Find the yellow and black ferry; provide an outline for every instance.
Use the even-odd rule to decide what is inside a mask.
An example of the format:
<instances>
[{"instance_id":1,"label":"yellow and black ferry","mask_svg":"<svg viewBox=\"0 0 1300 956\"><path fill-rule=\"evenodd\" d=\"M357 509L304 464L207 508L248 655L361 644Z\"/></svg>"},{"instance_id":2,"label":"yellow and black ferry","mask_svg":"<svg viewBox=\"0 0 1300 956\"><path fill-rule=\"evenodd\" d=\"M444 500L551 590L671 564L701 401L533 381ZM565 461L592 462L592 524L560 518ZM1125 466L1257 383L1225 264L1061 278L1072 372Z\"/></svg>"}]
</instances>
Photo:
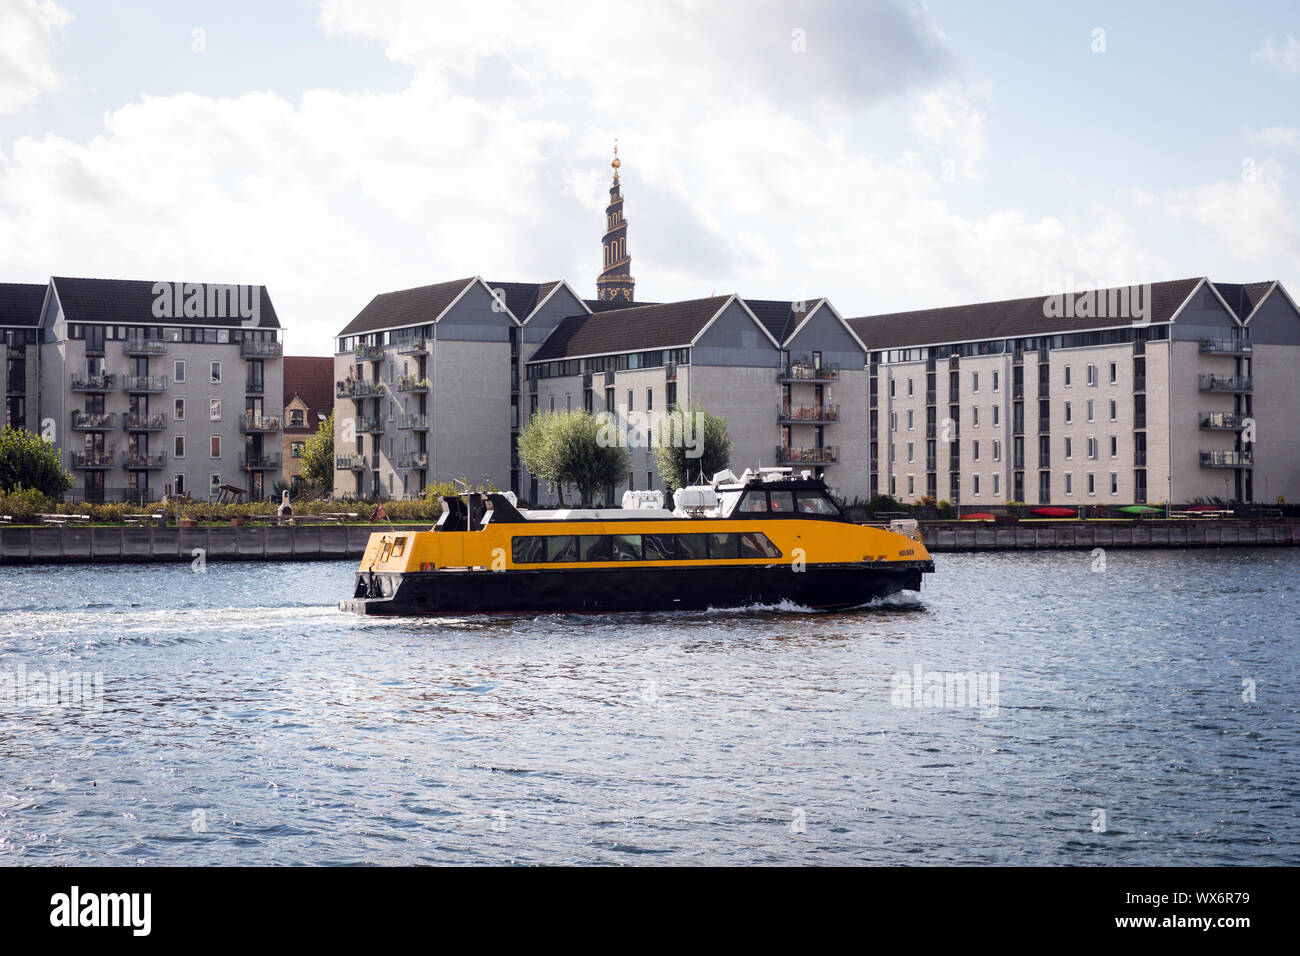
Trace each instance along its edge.
<instances>
[{"instance_id":1,"label":"yellow and black ferry","mask_svg":"<svg viewBox=\"0 0 1300 956\"><path fill-rule=\"evenodd\" d=\"M792 474L788 468L770 468L739 477L723 472L710 484L677 490L672 511L664 508L658 492L629 492L621 509L518 510L512 495L497 493L444 497L444 511L432 531L373 533L358 569L353 598L339 603L342 611L376 615L433 615L479 613L593 613L734 607L788 602L816 609L850 608L902 590L920 590L922 575L935 569L913 521L892 523L889 529L859 525L846 518L820 478Z\"/></svg>"}]
</instances>

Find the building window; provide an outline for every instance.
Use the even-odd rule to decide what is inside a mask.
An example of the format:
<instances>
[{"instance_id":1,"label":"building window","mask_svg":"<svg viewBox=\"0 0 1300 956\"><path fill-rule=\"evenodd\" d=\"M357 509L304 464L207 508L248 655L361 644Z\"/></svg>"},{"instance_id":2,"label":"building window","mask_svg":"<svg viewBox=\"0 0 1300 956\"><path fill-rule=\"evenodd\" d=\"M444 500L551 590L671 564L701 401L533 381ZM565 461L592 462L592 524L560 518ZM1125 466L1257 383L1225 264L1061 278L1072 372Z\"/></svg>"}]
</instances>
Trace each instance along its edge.
<instances>
[{"instance_id":1,"label":"building window","mask_svg":"<svg viewBox=\"0 0 1300 956\"><path fill-rule=\"evenodd\" d=\"M1087 444L1088 458L1091 460L1096 460L1098 451L1096 437L1088 437Z\"/></svg>"},{"instance_id":2,"label":"building window","mask_svg":"<svg viewBox=\"0 0 1300 956\"><path fill-rule=\"evenodd\" d=\"M915 493L915 480L913 475L908 475L907 480L907 494L912 497Z\"/></svg>"},{"instance_id":3,"label":"building window","mask_svg":"<svg viewBox=\"0 0 1300 956\"><path fill-rule=\"evenodd\" d=\"M216 459L221 457L221 441L220 436L211 436L210 443L210 458Z\"/></svg>"},{"instance_id":4,"label":"building window","mask_svg":"<svg viewBox=\"0 0 1300 956\"><path fill-rule=\"evenodd\" d=\"M914 430L915 422L915 414L914 410L909 409L907 413L907 426L908 430Z\"/></svg>"},{"instance_id":5,"label":"building window","mask_svg":"<svg viewBox=\"0 0 1300 956\"><path fill-rule=\"evenodd\" d=\"M185 458L185 440L184 436L174 436L174 451L173 453L175 458Z\"/></svg>"},{"instance_id":6,"label":"building window","mask_svg":"<svg viewBox=\"0 0 1300 956\"><path fill-rule=\"evenodd\" d=\"M555 409L555 398L552 394L549 398L549 411L554 413Z\"/></svg>"},{"instance_id":7,"label":"building window","mask_svg":"<svg viewBox=\"0 0 1300 956\"><path fill-rule=\"evenodd\" d=\"M890 427L890 431L897 431L897 412L891 412L889 417Z\"/></svg>"},{"instance_id":8,"label":"building window","mask_svg":"<svg viewBox=\"0 0 1300 956\"><path fill-rule=\"evenodd\" d=\"M991 407L992 415L992 425L996 427L999 425L1000 417L1000 406L995 405Z\"/></svg>"},{"instance_id":9,"label":"building window","mask_svg":"<svg viewBox=\"0 0 1300 956\"><path fill-rule=\"evenodd\" d=\"M980 480L979 475L972 475L972 491L974 496L980 495Z\"/></svg>"},{"instance_id":10,"label":"building window","mask_svg":"<svg viewBox=\"0 0 1300 956\"><path fill-rule=\"evenodd\" d=\"M1072 458L1072 442L1071 438L1067 437L1064 440L1064 458L1068 460Z\"/></svg>"},{"instance_id":11,"label":"building window","mask_svg":"<svg viewBox=\"0 0 1300 956\"><path fill-rule=\"evenodd\" d=\"M1072 486L1072 474L1067 472L1064 476L1065 494L1068 495L1073 495Z\"/></svg>"},{"instance_id":12,"label":"building window","mask_svg":"<svg viewBox=\"0 0 1300 956\"><path fill-rule=\"evenodd\" d=\"M895 476L890 475L888 483L889 487L889 492L890 496L894 496L896 493L896 480Z\"/></svg>"},{"instance_id":13,"label":"building window","mask_svg":"<svg viewBox=\"0 0 1300 956\"><path fill-rule=\"evenodd\" d=\"M634 390L630 388L627 391L627 411L629 412L633 411L634 403Z\"/></svg>"},{"instance_id":14,"label":"building window","mask_svg":"<svg viewBox=\"0 0 1300 956\"><path fill-rule=\"evenodd\" d=\"M1095 475L1092 473L1087 473L1087 494L1091 496L1095 494Z\"/></svg>"},{"instance_id":15,"label":"building window","mask_svg":"<svg viewBox=\"0 0 1300 956\"><path fill-rule=\"evenodd\" d=\"M892 441L889 445L889 463L896 463L896 445Z\"/></svg>"},{"instance_id":16,"label":"building window","mask_svg":"<svg viewBox=\"0 0 1300 956\"><path fill-rule=\"evenodd\" d=\"M972 441L972 461L980 461L980 444L978 440Z\"/></svg>"},{"instance_id":17,"label":"building window","mask_svg":"<svg viewBox=\"0 0 1300 956\"><path fill-rule=\"evenodd\" d=\"M1087 422L1092 422L1095 420L1094 409L1095 404L1094 400L1088 400L1086 404L1087 418Z\"/></svg>"},{"instance_id":18,"label":"building window","mask_svg":"<svg viewBox=\"0 0 1300 956\"><path fill-rule=\"evenodd\" d=\"M979 372L972 372L972 392L979 392Z\"/></svg>"},{"instance_id":19,"label":"building window","mask_svg":"<svg viewBox=\"0 0 1300 956\"><path fill-rule=\"evenodd\" d=\"M173 380L177 383L185 383L185 360L175 360L174 365Z\"/></svg>"},{"instance_id":20,"label":"building window","mask_svg":"<svg viewBox=\"0 0 1300 956\"><path fill-rule=\"evenodd\" d=\"M1072 409L1071 402L1064 402L1064 419L1065 423L1070 423L1072 420Z\"/></svg>"},{"instance_id":21,"label":"building window","mask_svg":"<svg viewBox=\"0 0 1300 956\"><path fill-rule=\"evenodd\" d=\"M889 381L889 397L891 398L895 397L895 381L891 378Z\"/></svg>"},{"instance_id":22,"label":"building window","mask_svg":"<svg viewBox=\"0 0 1300 956\"><path fill-rule=\"evenodd\" d=\"M975 406L971 408L972 416L972 420L971 424L973 428L978 428L980 424L979 417L979 406Z\"/></svg>"},{"instance_id":23,"label":"building window","mask_svg":"<svg viewBox=\"0 0 1300 956\"><path fill-rule=\"evenodd\" d=\"M996 498L1000 492L1000 476L997 472L992 475L992 495Z\"/></svg>"},{"instance_id":24,"label":"building window","mask_svg":"<svg viewBox=\"0 0 1300 956\"><path fill-rule=\"evenodd\" d=\"M1118 379L1117 374L1117 370L1118 368L1117 363L1113 362L1109 364L1109 384L1117 384Z\"/></svg>"},{"instance_id":25,"label":"building window","mask_svg":"<svg viewBox=\"0 0 1300 956\"><path fill-rule=\"evenodd\" d=\"M1063 381L1064 387L1071 387L1071 367L1067 365L1064 368Z\"/></svg>"},{"instance_id":26,"label":"building window","mask_svg":"<svg viewBox=\"0 0 1300 956\"><path fill-rule=\"evenodd\" d=\"M999 440L993 440L992 445L992 459L995 463L1001 460L1001 455L1000 451L1001 447Z\"/></svg>"},{"instance_id":27,"label":"building window","mask_svg":"<svg viewBox=\"0 0 1300 956\"><path fill-rule=\"evenodd\" d=\"M291 458L301 458L303 452L305 448L305 442L301 441L296 441L291 443Z\"/></svg>"},{"instance_id":28,"label":"building window","mask_svg":"<svg viewBox=\"0 0 1300 956\"><path fill-rule=\"evenodd\" d=\"M174 421L185 421L185 399L175 399L174 404Z\"/></svg>"},{"instance_id":29,"label":"building window","mask_svg":"<svg viewBox=\"0 0 1300 956\"><path fill-rule=\"evenodd\" d=\"M653 411L653 388L647 388L646 393L646 412L650 412Z\"/></svg>"},{"instance_id":30,"label":"building window","mask_svg":"<svg viewBox=\"0 0 1300 956\"><path fill-rule=\"evenodd\" d=\"M222 414L222 399L210 399L210 421L220 421Z\"/></svg>"},{"instance_id":31,"label":"building window","mask_svg":"<svg viewBox=\"0 0 1300 956\"><path fill-rule=\"evenodd\" d=\"M1000 377L998 371L994 370L992 373L992 391L996 393L1000 390Z\"/></svg>"},{"instance_id":32,"label":"building window","mask_svg":"<svg viewBox=\"0 0 1300 956\"><path fill-rule=\"evenodd\" d=\"M215 384L220 384L222 380L221 361L214 361L210 363L210 383Z\"/></svg>"},{"instance_id":33,"label":"building window","mask_svg":"<svg viewBox=\"0 0 1300 956\"><path fill-rule=\"evenodd\" d=\"M291 426L303 426L305 423L303 410L299 409L291 409L289 415L289 422Z\"/></svg>"},{"instance_id":34,"label":"building window","mask_svg":"<svg viewBox=\"0 0 1300 956\"><path fill-rule=\"evenodd\" d=\"M1118 495L1118 473L1111 472L1110 475L1110 492L1112 496Z\"/></svg>"},{"instance_id":35,"label":"building window","mask_svg":"<svg viewBox=\"0 0 1300 956\"><path fill-rule=\"evenodd\" d=\"M912 397L914 393L913 380L914 379L910 378L907 381L907 393L908 397Z\"/></svg>"},{"instance_id":36,"label":"building window","mask_svg":"<svg viewBox=\"0 0 1300 956\"><path fill-rule=\"evenodd\" d=\"M210 486L209 497L213 498L217 497L220 491L221 479L219 474L210 474Z\"/></svg>"},{"instance_id":37,"label":"building window","mask_svg":"<svg viewBox=\"0 0 1300 956\"><path fill-rule=\"evenodd\" d=\"M629 491L635 491L634 478L634 473L629 471L628 482Z\"/></svg>"},{"instance_id":38,"label":"building window","mask_svg":"<svg viewBox=\"0 0 1300 956\"><path fill-rule=\"evenodd\" d=\"M1110 438L1110 455L1113 459L1118 457L1118 437L1112 435Z\"/></svg>"},{"instance_id":39,"label":"building window","mask_svg":"<svg viewBox=\"0 0 1300 956\"><path fill-rule=\"evenodd\" d=\"M654 485L653 471L647 471L647 475L646 488L653 491Z\"/></svg>"},{"instance_id":40,"label":"building window","mask_svg":"<svg viewBox=\"0 0 1300 956\"><path fill-rule=\"evenodd\" d=\"M914 443L908 441L907 446L907 460L909 463L913 463L915 459L914 454Z\"/></svg>"}]
</instances>

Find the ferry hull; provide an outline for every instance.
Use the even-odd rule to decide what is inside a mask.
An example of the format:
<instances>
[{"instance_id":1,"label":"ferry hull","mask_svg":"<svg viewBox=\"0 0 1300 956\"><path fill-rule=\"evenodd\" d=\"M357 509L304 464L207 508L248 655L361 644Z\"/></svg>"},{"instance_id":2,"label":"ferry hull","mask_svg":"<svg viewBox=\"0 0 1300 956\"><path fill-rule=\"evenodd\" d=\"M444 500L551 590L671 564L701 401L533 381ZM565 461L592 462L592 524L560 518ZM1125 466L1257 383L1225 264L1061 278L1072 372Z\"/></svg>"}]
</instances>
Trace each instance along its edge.
<instances>
[{"instance_id":1,"label":"ferry hull","mask_svg":"<svg viewBox=\"0 0 1300 956\"><path fill-rule=\"evenodd\" d=\"M578 570L440 571L393 574L358 574L356 597L339 603L342 611L366 615L415 616L492 613L604 613L685 610L779 604L786 601L815 609L826 610L852 608L903 590L920 590L922 574L933 571L933 561L811 566L796 572L790 565L621 568L598 568Z\"/></svg>"}]
</instances>

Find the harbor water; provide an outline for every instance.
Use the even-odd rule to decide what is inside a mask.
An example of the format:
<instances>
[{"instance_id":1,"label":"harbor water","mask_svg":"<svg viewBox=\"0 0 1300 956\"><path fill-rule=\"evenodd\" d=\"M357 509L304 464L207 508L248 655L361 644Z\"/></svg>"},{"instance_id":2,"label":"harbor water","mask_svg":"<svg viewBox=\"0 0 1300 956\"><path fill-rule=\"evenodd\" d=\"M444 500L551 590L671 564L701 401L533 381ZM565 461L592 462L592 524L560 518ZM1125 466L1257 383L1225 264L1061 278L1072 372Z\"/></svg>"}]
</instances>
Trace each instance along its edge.
<instances>
[{"instance_id":1,"label":"harbor water","mask_svg":"<svg viewBox=\"0 0 1300 956\"><path fill-rule=\"evenodd\" d=\"M0 567L0 864L246 864L1297 864L1300 860L1299 550L1258 549L940 554L923 590L848 613L819 614L795 607L720 609L708 613L380 620L343 615L335 604L351 593L354 562Z\"/></svg>"}]
</instances>

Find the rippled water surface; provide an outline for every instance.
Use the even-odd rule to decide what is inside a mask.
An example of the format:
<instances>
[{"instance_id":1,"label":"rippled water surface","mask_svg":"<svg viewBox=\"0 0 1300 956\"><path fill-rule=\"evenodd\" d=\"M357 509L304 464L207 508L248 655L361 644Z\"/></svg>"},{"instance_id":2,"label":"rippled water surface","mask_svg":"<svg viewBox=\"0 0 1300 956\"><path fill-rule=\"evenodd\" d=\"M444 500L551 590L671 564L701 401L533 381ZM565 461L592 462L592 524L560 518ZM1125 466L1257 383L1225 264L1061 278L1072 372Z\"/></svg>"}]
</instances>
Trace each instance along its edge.
<instances>
[{"instance_id":1,"label":"rippled water surface","mask_svg":"<svg viewBox=\"0 0 1300 956\"><path fill-rule=\"evenodd\" d=\"M350 593L353 563L140 566L0 569L0 864L820 863L1243 864L1300 862L1300 685L1296 675L1299 551L1109 551L1104 572L1086 551L942 556L919 597L848 613L816 614L793 608L634 616L380 620L341 615L334 602ZM925 671L975 672L985 678L983 707L931 707L894 680ZM32 690L44 672L102 675L102 696L53 706Z\"/></svg>"}]
</instances>

